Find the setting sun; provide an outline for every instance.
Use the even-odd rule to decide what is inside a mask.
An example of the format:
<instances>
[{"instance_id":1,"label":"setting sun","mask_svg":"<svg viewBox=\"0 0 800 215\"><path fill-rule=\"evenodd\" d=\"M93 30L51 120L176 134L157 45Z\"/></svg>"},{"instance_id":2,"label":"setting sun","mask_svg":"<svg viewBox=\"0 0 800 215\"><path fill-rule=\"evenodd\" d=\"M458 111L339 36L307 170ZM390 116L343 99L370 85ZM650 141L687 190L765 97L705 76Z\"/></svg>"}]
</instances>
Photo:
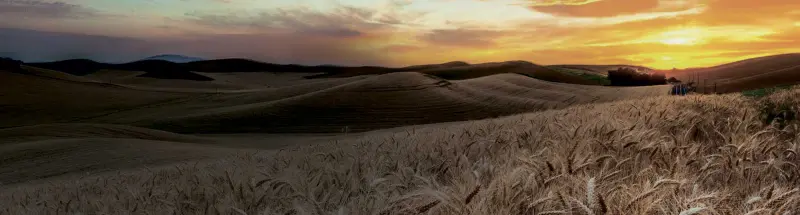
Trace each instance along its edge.
<instances>
[{"instance_id":1,"label":"setting sun","mask_svg":"<svg viewBox=\"0 0 800 215\"><path fill-rule=\"evenodd\" d=\"M691 45L695 43L696 41L696 39L686 38L668 38L670 39L665 39L660 41L661 43L669 45Z\"/></svg>"},{"instance_id":2,"label":"setting sun","mask_svg":"<svg viewBox=\"0 0 800 215\"><path fill-rule=\"evenodd\" d=\"M697 27L687 28L663 32L658 35L659 41L660 43L670 45L695 45L702 42L701 39L704 35L704 29Z\"/></svg>"}]
</instances>

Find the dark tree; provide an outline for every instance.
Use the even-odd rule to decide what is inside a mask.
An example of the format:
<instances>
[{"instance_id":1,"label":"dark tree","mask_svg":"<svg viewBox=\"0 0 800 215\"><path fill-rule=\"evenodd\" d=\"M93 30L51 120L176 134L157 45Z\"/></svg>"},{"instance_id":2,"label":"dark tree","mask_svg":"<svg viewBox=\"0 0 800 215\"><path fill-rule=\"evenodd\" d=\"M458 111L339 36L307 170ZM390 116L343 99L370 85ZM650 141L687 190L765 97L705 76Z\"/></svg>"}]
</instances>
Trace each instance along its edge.
<instances>
[{"instance_id":1,"label":"dark tree","mask_svg":"<svg viewBox=\"0 0 800 215\"><path fill-rule=\"evenodd\" d=\"M660 85L667 84L666 74L658 72L654 72L650 74L649 75L649 81L648 85Z\"/></svg>"},{"instance_id":2,"label":"dark tree","mask_svg":"<svg viewBox=\"0 0 800 215\"><path fill-rule=\"evenodd\" d=\"M608 72L608 78L610 81L612 86L637 86L660 85L667 83L665 74L656 72L649 74L645 73L641 73L632 68L622 67L616 70L612 70Z\"/></svg>"},{"instance_id":3,"label":"dark tree","mask_svg":"<svg viewBox=\"0 0 800 215\"><path fill-rule=\"evenodd\" d=\"M0 58L0 70L3 70L15 72L21 70L20 65L24 62L16 60L15 60L8 58Z\"/></svg>"},{"instance_id":4,"label":"dark tree","mask_svg":"<svg viewBox=\"0 0 800 215\"><path fill-rule=\"evenodd\" d=\"M667 79L667 82L670 83L677 83L681 82L674 77L669 77L671 78Z\"/></svg>"}]
</instances>

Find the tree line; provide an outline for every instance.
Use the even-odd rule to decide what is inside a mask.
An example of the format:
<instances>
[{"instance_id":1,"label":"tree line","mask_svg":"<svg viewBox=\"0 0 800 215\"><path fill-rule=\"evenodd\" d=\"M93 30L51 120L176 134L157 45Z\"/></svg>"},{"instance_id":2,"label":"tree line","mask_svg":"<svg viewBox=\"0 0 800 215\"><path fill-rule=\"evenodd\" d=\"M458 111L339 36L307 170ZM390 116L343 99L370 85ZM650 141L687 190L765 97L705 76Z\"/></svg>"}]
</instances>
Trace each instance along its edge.
<instances>
[{"instance_id":1,"label":"tree line","mask_svg":"<svg viewBox=\"0 0 800 215\"><path fill-rule=\"evenodd\" d=\"M0 70L10 71L13 72L17 72L19 69L20 71L20 66L22 63L22 61L14 60L10 58L0 57Z\"/></svg>"},{"instance_id":2,"label":"tree line","mask_svg":"<svg viewBox=\"0 0 800 215\"><path fill-rule=\"evenodd\" d=\"M665 74L659 72L645 73L641 73L636 70L632 68L625 67L621 67L616 70L612 70L608 71L608 78L610 82L611 86L639 86L660 85L667 84L667 80Z\"/></svg>"}]
</instances>

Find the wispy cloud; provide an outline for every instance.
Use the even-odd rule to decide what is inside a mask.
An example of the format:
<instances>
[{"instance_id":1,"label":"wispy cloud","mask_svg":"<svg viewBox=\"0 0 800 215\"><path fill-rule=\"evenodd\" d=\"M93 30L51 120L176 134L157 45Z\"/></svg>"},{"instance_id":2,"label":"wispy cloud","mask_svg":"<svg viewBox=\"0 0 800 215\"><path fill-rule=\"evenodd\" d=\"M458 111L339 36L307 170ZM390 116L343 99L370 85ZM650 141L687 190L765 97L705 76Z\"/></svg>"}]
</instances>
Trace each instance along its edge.
<instances>
[{"instance_id":1,"label":"wispy cloud","mask_svg":"<svg viewBox=\"0 0 800 215\"><path fill-rule=\"evenodd\" d=\"M574 0L572 1L534 1L530 6L533 10L537 11L561 16L584 17L606 17L640 13L644 12L648 12L658 7L660 1L656 0L639 0L635 1L623 0L588 0L578 1Z\"/></svg>"},{"instance_id":2,"label":"wispy cloud","mask_svg":"<svg viewBox=\"0 0 800 215\"><path fill-rule=\"evenodd\" d=\"M794 0L473 0L377 0L373 1L351 0L332 1L326 0L271 1L241 0L108 1L102 0L0 0L0 18L13 21L0 23L0 26L112 36L101 40L107 46L112 43L127 44L115 49L96 48L89 38L73 35L67 36L56 45L45 43L47 37L41 36L3 41L3 53L21 53L26 58L54 58L58 56L89 56L120 59L134 56L111 53L115 51L145 55L154 52L176 53L206 57L243 57L280 63L364 65L398 66L459 60L474 62L514 60L527 60L544 64L567 63L634 63L663 68L707 65L765 53L800 51L800 11L800 1ZM123 37L136 37L135 43Z\"/></svg>"},{"instance_id":3,"label":"wispy cloud","mask_svg":"<svg viewBox=\"0 0 800 215\"><path fill-rule=\"evenodd\" d=\"M403 14L351 6L340 6L328 11L321 11L303 7L291 8L282 8L252 12L253 11L237 11L228 13L206 12L193 11L185 14L188 21L203 25L230 28L237 28L255 31L261 31L277 29L291 30L303 33L350 37L362 35L364 32L385 30L400 26L412 25L413 17Z\"/></svg>"},{"instance_id":4,"label":"wispy cloud","mask_svg":"<svg viewBox=\"0 0 800 215\"><path fill-rule=\"evenodd\" d=\"M4 28L0 28L0 46L3 52L4 57L10 57L30 62L33 61L51 61L82 58L111 62L124 62L143 57L161 51L167 51L160 48L162 44L152 41L148 41L126 38L65 33L18 29Z\"/></svg>"},{"instance_id":5,"label":"wispy cloud","mask_svg":"<svg viewBox=\"0 0 800 215\"><path fill-rule=\"evenodd\" d=\"M529 3L532 6L552 6L571 5L584 5L601 1L603 0L534 0Z\"/></svg>"},{"instance_id":6,"label":"wispy cloud","mask_svg":"<svg viewBox=\"0 0 800 215\"><path fill-rule=\"evenodd\" d=\"M0 0L0 16L7 17L35 17L58 18L80 18L101 15L98 11L81 5L68 3L60 1L23 0Z\"/></svg>"},{"instance_id":7,"label":"wispy cloud","mask_svg":"<svg viewBox=\"0 0 800 215\"><path fill-rule=\"evenodd\" d=\"M457 46L474 47L481 47L488 48L496 44L493 40L502 35L502 32L487 30L461 29L455 29L451 30L436 30L420 35L419 39L431 45Z\"/></svg>"}]
</instances>

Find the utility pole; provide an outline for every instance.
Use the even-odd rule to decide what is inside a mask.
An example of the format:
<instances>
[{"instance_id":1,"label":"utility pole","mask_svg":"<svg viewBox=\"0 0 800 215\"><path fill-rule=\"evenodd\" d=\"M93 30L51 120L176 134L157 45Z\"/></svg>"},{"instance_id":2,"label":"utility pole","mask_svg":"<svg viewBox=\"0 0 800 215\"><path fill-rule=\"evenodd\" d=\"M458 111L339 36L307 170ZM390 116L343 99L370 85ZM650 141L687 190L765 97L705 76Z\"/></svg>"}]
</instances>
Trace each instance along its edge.
<instances>
[{"instance_id":1,"label":"utility pole","mask_svg":"<svg viewBox=\"0 0 800 215\"><path fill-rule=\"evenodd\" d=\"M704 79L703 92L704 94L708 93L707 90L708 86L707 85L708 78L707 77Z\"/></svg>"}]
</instances>

